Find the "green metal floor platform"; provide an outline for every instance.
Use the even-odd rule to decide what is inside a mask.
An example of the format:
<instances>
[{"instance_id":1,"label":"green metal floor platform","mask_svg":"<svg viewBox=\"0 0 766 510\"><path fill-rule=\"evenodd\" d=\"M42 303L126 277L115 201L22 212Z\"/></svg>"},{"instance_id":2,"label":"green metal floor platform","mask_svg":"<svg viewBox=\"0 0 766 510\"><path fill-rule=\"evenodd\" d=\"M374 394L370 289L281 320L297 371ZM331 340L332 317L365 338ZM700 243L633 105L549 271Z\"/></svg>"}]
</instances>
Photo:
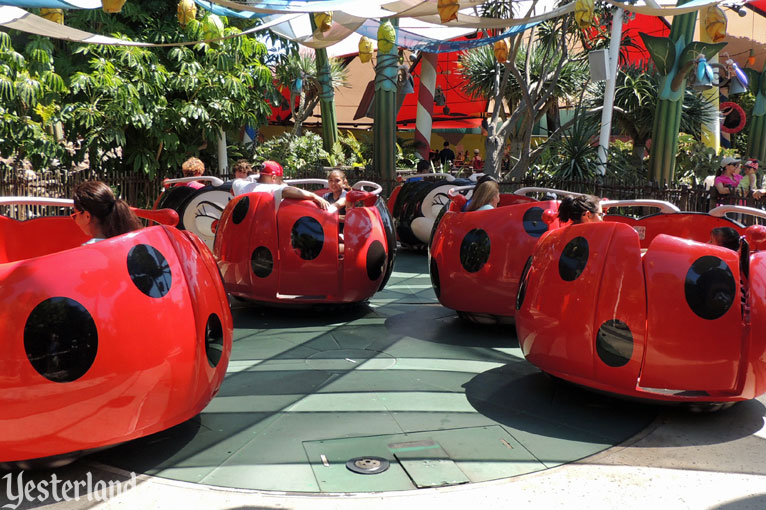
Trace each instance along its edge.
<instances>
[{"instance_id":1,"label":"green metal floor platform","mask_svg":"<svg viewBox=\"0 0 766 510\"><path fill-rule=\"evenodd\" d=\"M425 254L400 252L389 284L366 304L347 309L291 310L236 305L233 310L235 328L233 354L221 392L199 416L170 430L96 454L96 460L111 466L177 480L248 489L307 492L355 492L405 490L492 480L530 473L584 458L631 438L651 423L658 411L655 407L627 403L553 381L523 359L512 326L485 327L464 323L453 311L440 306L431 288Z\"/></svg>"}]
</instances>

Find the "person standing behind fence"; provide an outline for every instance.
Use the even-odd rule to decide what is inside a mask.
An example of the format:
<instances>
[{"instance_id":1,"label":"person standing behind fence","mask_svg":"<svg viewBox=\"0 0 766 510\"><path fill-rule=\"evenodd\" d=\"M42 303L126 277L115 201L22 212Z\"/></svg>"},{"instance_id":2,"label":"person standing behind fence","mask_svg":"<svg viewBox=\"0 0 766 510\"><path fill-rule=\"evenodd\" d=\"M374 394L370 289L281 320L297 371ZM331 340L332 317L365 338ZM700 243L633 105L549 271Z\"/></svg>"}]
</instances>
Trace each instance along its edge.
<instances>
[{"instance_id":1,"label":"person standing behind fence","mask_svg":"<svg viewBox=\"0 0 766 510\"><path fill-rule=\"evenodd\" d=\"M476 172L481 171L484 165L484 161L481 157L479 148L473 150L474 154L473 158L471 162L471 168Z\"/></svg>"},{"instance_id":2,"label":"person standing behind fence","mask_svg":"<svg viewBox=\"0 0 766 510\"><path fill-rule=\"evenodd\" d=\"M757 181L758 162L754 159L748 159L743 165L743 176L738 185L738 188L742 196L747 196L758 188Z\"/></svg>"},{"instance_id":3,"label":"person standing behind fence","mask_svg":"<svg viewBox=\"0 0 766 510\"><path fill-rule=\"evenodd\" d=\"M733 157L727 156L722 159L720 168L717 172L715 180L715 186L719 195L729 195L734 193L742 177L738 172L740 165L740 160Z\"/></svg>"},{"instance_id":4,"label":"person standing behind fence","mask_svg":"<svg viewBox=\"0 0 766 510\"><path fill-rule=\"evenodd\" d=\"M115 197L109 186L100 181L85 181L76 186L73 195L73 206L74 212L70 216L85 234L93 238L84 244L89 244L113 237L142 228L142 224L132 211L126 202Z\"/></svg>"}]
</instances>

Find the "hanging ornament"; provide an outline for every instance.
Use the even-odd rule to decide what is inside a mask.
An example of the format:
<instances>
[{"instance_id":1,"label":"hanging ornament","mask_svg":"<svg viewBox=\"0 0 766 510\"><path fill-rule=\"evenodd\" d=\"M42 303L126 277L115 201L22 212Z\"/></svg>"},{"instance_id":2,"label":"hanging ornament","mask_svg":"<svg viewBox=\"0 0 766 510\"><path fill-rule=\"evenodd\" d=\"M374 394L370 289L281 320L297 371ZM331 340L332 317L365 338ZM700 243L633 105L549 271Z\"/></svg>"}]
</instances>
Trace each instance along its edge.
<instances>
[{"instance_id":1,"label":"hanging ornament","mask_svg":"<svg viewBox=\"0 0 766 510\"><path fill-rule=\"evenodd\" d=\"M437 7L441 22L444 23L457 19L457 13L460 8L459 2L456 0L438 0Z\"/></svg>"},{"instance_id":2,"label":"hanging ornament","mask_svg":"<svg viewBox=\"0 0 766 510\"><path fill-rule=\"evenodd\" d=\"M727 21L726 15L722 9L716 6L711 6L705 11L704 20L704 24L705 30L711 41L715 43L721 42L726 37Z\"/></svg>"},{"instance_id":3,"label":"hanging ornament","mask_svg":"<svg viewBox=\"0 0 766 510\"><path fill-rule=\"evenodd\" d=\"M497 62L502 64L507 61L509 52L509 48L506 40L502 39L494 43L493 51Z\"/></svg>"},{"instance_id":4,"label":"hanging ornament","mask_svg":"<svg viewBox=\"0 0 766 510\"><path fill-rule=\"evenodd\" d=\"M333 21L333 12L318 12L314 14L314 20L316 25L319 30L323 33L327 32L332 27Z\"/></svg>"},{"instance_id":5,"label":"hanging ornament","mask_svg":"<svg viewBox=\"0 0 766 510\"><path fill-rule=\"evenodd\" d=\"M359 41L358 47L359 49L359 57L361 62L364 63L369 62L371 59L373 51L373 45L371 40L367 36L362 36Z\"/></svg>"},{"instance_id":6,"label":"hanging ornament","mask_svg":"<svg viewBox=\"0 0 766 510\"><path fill-rule=\"evenodd\" d=\"M754 50L750 49L749 55L746 61L746 67L751 67L751 68L755 66L755 61Z\"/></svg>"},{"instance_id":7,"label":"hanging ornament","mask_svg":"<svg viewBox=\"0 0 766 510\"><path fill-rule=\"evenodd\" d=\"M385 54L390 52L393 48L396 42L396 32L392 24L388 21L380 25L377 35L378 39L378 47L379 51Z\"/></svg>"},{"instance_id":8,"label":"hanging ornament","mask_svg":"<svg viewBox=\"0 0 766 510\"><path fill-rule=\"evenodd\" d=\"M40 16L50 21L60 24L64 25L64 16L63 9L49 8L40 8Z\"/></svg>"},{"instance_id":9,"label":"hanging ornament","mask_svg":"<svg viewBox=\"0 0 766 510\"><path fill-rule=\"evenodd\" d=\"M293 82L291 86L291 91L296 94L300 93L302 91L303 81L302 76L298 76Z\"/></svg>"},{"instance_id":10,"label":"hanging ornament","mask_svg":"<svg viewBox=\"0 0 766 510\"><path fill-rule=\"evenodd\" d=\"M191 20L196 18L197 8L194 0L180 0L177 7L177 18L181 26L185 26Z\"/></svg>"},{"instance_id":11,"label":"hanging ornament","mask_svg":"<svg viewBox=\"0 0 766 510\"><path fill-rule=\"evenodd\" d=\"M104 12L109 13L119 13L127 0L102 0L102 8Z\"/></svg>"},{"instance_id":12,"label":"hanging ornament","mask_svg":"<svg viewBox=\"0 0 766 510\"><path fill-rule=\"evenodd\" d=\"M576 0L574 12L576 22L579 28L583 29L593 25L594 17L594 0Z\"/></svg>"}]
</instances>

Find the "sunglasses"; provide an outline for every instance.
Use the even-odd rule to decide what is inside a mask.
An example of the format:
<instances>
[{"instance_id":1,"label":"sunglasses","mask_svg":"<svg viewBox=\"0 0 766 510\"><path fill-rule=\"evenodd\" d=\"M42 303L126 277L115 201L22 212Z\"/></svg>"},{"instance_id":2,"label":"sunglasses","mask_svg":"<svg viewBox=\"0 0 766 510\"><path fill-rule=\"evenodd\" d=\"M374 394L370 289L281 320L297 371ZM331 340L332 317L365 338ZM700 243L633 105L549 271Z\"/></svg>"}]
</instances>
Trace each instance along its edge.
<instances>
[{"instance_id":1,"label":"sunglasses","mask_svg":"<svg viewBox=\"0 0 766 510\"><path fill-rule=\"evenodd\" d=\"M83 213L83 211L75 211L74 213L70 214L70 218L74 220L77 216Z\"/></svg>"}]
</instances>

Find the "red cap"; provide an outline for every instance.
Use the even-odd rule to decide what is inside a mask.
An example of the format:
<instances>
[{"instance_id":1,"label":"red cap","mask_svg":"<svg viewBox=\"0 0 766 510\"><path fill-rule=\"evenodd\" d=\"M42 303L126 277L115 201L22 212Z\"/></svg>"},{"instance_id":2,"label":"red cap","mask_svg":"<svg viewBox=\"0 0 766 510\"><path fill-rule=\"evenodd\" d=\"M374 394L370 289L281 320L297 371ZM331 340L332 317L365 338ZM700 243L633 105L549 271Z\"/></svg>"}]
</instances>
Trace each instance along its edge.
<instances>
[{"instance_id":1,"label":"red cap","mask_svg":"<svg viewBox=\"0 0 766 510\"><path fill-rule=\"evenodd\" d=\"M278 176L279 177L283 176L283 168L279 163L275 161L268 160L263 162L262 167L260 173L264 175Z\"/></svg>"}]
</instances>

